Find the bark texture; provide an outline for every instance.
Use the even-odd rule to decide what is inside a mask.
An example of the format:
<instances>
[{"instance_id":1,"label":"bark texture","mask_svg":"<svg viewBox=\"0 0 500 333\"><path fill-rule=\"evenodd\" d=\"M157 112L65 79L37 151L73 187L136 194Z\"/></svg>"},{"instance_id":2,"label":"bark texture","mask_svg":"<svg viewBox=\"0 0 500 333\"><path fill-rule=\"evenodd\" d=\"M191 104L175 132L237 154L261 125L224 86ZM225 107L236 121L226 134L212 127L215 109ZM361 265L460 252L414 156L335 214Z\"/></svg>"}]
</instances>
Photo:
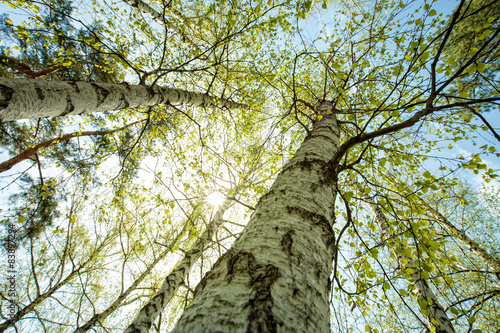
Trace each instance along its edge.
<instances>
[{"instance_id":1,"label":"bark texture","mask_svg":"<svg viewBox=\"0 0 500 333\"><path fill-rule=\"evenodd\" d=\"M227 198L220 207L202 235L198 239L182 260L165 279L163 285L153 298L142 308L134 320L124 332L127 333L147 333L154 322L169 302L177 290L182 284L193 265L200 257L206 245L212 240L213 236L217 231L222 221L224 213L228 208L233 200Z\"/></svg>"},{"instance_id":2,"label":"bark texture","mask_svg":"<svg viewBox=\"0 0 500 333\"><path fill-rule=\"evenodd\" d=\"M429 328L433 326L436 328L435 333L455 333L454 327L432 289L427 282L422 276L422 270L412 257L408 256L396 251L392 247L393 253L397 259L400 266L409 269L413 269L413 273L410 274L410 279L419 303L422 314L428 319L428 324ZM392 238L389 225L381 208L374 202L373 198L363 194L363 198L374 215L385 242ZM360 193L365 193L363 187L356 181L352 181ZM403 250L407 247L403 243L396 240L398 246ZM407 262L405 266L403 262ZM428 311L428 314L424 313Z\"/></svg>"},{"instance_id":3,"label":"bark texture","mask_svg":"<svg viewBox=\"0 0 500 333\"><path fill-rule=\"evenodd\" d=\"M31 118L39 118L72 114L79 114L129 108L163 105L208 106L214 105L221 107L233 108L242 107L242 105L223 99L219 99L205 94L170 88L155 86L103 83L70 82L27 79L17 79L0 77L0 122Z\"/></svg>"},{"instance_id":4,"label":"bark texture","mask_svg":"<svg viewBox=\"0 0 500 333\"><path fill-rule=\"evenodd\" d=\"M196 289L192 303L185 311L172 332L329 332L330 320L329 300L331 265L333 260L335 237L332 226L334 222L334 205L336 194L336 175L329 171L328 162L337 150L339 142L338 126L334 116L325 117L318 121L295 155L283 169L268 193L260 199L247 226L228 252L220 258L202 280Z\"/></svg>"},{"instance_id":5,"label":"bark texture","mask_svg":"<svg viewBox=\"0 0 500 333\"><path fill-rule=\"evenodd\" d=\"M161 25L165 27L171 32L175 33L184 38L184 37L177 27L171 24L165 17L165 16L159 13L153 8L144 2L140 0L123 0L124 2L133 7L144 13Z\"/></svg>"}]
</instances>

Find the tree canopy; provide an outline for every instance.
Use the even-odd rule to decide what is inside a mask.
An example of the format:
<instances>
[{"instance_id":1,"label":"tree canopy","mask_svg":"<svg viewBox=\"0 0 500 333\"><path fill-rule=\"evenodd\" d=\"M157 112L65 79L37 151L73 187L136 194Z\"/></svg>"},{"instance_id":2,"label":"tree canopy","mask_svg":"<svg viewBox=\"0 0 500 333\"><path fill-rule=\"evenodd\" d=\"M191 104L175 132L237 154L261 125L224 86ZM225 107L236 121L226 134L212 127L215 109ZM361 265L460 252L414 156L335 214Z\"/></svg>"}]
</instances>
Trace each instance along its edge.
<instances>
[{"instance_id":1,"label":"tree canopy","mask_svg":"<svg viewBox=\"0 0 500 333\"><path fill-rule=\"evenodd\" d=\"M328 1L294 0L274 1L54 0L24 1L6 0L0 6L0 106L1 232L3 265L0 332L145 332L189 331L190 309L204 289L216 285L219 266L227 264L228 274L242 269L232 256L246 262L256 296L243 307L249 313L244 332L280 331L278 305L269 300L279 292L273 281L287 278L275 267L246 252L230 252L235 239L241 245L260 224L261 208L275 195L278 202L290 192L315 193L318 187L331 194L332 201L310 208L286 206L287 210L323 231L310 237L326 244L334 259L310 274L329 285L324 294L331 315L318 325L334 332L497 332L500 328L499 132L500 90L499 72L500 0L424 1ZM308 231L285 229L276 253L270 245L269 258L289 255L283 266L305 267L310 252L297 253L299 238ZM321 173L321 181L311 188L308 178L284 181L293 170ZM293 308L303 312L307 290L293 290ZM326 213L316 207L328 207L333 220L324 224ZM315 140L330 141L315 152ZM264 245L268 235L255 233ZM287 190L278 191L277 184L287 183Z\"/></svg>"}]
</instances>

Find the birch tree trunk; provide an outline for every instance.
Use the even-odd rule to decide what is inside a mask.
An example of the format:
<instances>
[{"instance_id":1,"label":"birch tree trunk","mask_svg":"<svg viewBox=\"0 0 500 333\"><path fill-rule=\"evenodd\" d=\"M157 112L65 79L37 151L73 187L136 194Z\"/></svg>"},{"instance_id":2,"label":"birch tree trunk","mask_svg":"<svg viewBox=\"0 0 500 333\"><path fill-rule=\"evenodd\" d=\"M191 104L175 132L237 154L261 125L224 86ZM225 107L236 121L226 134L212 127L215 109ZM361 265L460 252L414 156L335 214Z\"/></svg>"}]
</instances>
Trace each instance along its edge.
<instances>
[{"instance_id":1,"label":"birch tree trunk","mask_svg":"<svg viewBox=\"0 0 500 333\"><path fill-rule=\"evenodd\" d=\"M85 113L160 105L213 106L232 108L243 107L240 104L223 99L219 99L205 94L170 88L155 86L103 83L70 82L27 79L17 79L0 77L0 122L12 121L22 119L81 114Z\"/></svg>"},{"instance_id":2,"label":"birch tree trunk","mask_svg":"<svg viewBox=\"0 0 500 333\"><path fill-rule=\"evenodd\" d=\"M422 270L412 257L399 252L392 249L394 254L398 261L401 267L405 267L414 271L410 275L410 280L419 303L421 312L428 320L428 328L435 327L435 331L430 330L431 332L442 333L454 333L455 330L450 320L447 316L442 306L425 278L422 277ZM389 241L393 238L390 232L389 225L381 208L374 202L373 198L367 196L364 191L363 187L356 181L352 182L363 196L363 198L374 215L384 241ZM406 247L403 243L396 240L397 244L404 251ZM405 266L403 262L407 262Z\"/></svg>"},{"instance_id":3,"label":"birch tree trunk","mask_svg":"<svg viewBox=\"0 0 500 333\"><path fill-rule=\"evenodd\" d=\"M485 249L468 237L466 233L462 230L457 228L445 217L438 211L429 206L428 204L422 201L421 203L451 235L461 240L469 250L473 252L479 258L489 267L500 281L500 260L492 255Z\"/></svg>"},{"instance_id":4,"label":"birch tree trunk","mask_svg":"<svg viewBox=\"0 0 500 333\"><path fill-rule=\"evenodd\" d=\"M111 314L122 305L122 304L126 299L151 272L158 263L170 252L171 248L169 248L159 255L147 268L131 285L116 298L114 302L103 311L99 313L94 314L86 323L76 329L73 333L81 333L85 332L89 330L94 326L99 323L103 323L107 318Z\"/></svg>"},{"instance_id":5,"label":"birch tree trunk","mask_svg":"<svg viewBox=\"0 0 500 333\"><path fill-rule=\"evenodd\" d=\"M165 279L160 289L152 299L144 305L134 320L123 333L147 333L154 322L169 302L177 290L185 280L186 276L190 271L193 265L201 256L206 245L212 240L213 236L217 231L222 221L223 215L230 205L233 200L228 198L223 203L216 213L214 217L210 222L205 231L198 239L193 246L185 255L183 259Z\"/></svg>"},{"instance_id":6,"label":"birch tree trunk","mask_svg":"<svg viewBox=\"0 0 500 333\"><path fill-rule=\"evenodd\" d=\"M338 148L340 132L334 115L325 115L322 120L318 121L295 155L283 169L268 193L260 199L246 228L230 249L218 260L196 288L193 300L180 319L172 332L329 332L330 320L329 299L331 267L334 253L335 236L333 231L337 176L328 165Z\"/></svg>"},{"instance_id":7,"label":"birch tree trunk","mask_svg":"<svg viewBox=\"0 0 500 333\"><path fill-rule=\"evenodd\" d=\"M127 4L137 9L150 17L158 23L168 29L170 32L175 33L185 39L185 37L182 33L177 27L173 25L166 19L164 15L161 14L142 0L122 0Z\"/></svg>"},{"instance_id":8,"label":"birch tree trunk","mask_svg":"<svg viewBox=\"0 0 500 333\"><path fill-rule=\"evenodd\" d=\"M485 249L477 243L468 237L464 231L456 227L443 215L436 209L432 207L420 197L414 193L411 193L403 184L397 183L398 187L403 189L407 194L411 194L412 199L416 198L419 204L426 209L426 211L436 219L438 223L442 225L449 233L451 235L462 241L468 249L484 262L493 272L500 281L500 259L492 255Z\"/></svg>"}]
</instances>

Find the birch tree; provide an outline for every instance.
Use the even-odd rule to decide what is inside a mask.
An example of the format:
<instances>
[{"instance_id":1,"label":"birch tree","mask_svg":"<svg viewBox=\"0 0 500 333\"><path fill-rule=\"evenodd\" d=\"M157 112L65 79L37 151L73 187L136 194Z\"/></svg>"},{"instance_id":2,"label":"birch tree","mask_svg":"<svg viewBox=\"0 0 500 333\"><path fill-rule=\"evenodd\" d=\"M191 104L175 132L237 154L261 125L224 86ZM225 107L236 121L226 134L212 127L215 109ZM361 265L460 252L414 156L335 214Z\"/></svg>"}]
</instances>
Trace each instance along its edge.
<instances>
[{"instance_id":1,"label":"birch tree","mask_svg":"<svg viewBox=\"0 0 500 333\"><path fill-rule=\"evenodd\" d=\"M214 105L224 107L236 107L241 105L225 100L219 100L206 94L196 93L178 89L121 84L97 83L90 84L82 82L65 82L38 80L1 78L0 85L2 107L0 115L2 121L11 121L21 119L83 114L84 113L163 105L209 106Z\"/></svg>"},{"instance_id":2,"label":"birch tree","mask_svg":"<svg viewBox=\"0 0 500 333\"><path fill-rule=\"evenodd\" d=\"M84 113L103 111L102 121L131 123L145 116L162 118L158 126L144 126L127 152L119 153L119 168L129 161L135 172L105 170L95 186L108 195L100 207L106 220L123 222L123 239L115 244L123 280L147 266L142 256L160 253L161 242L184 230L178 219L190 204L211 190L231 188L251 165L259 165L255 181L238 198L253 213L243 212L232 221L238 232L221 226L215 234L214 250L203 255L194 266L179 261L183 274L176 275L176 286L184 279L184 312L174 326L174 313L164 312L166 289L159 286L170 279L166 268L159 266L144 279L146 293L137 286L130 312L101 302L102 286L116 286L100 272L88 276L89 285L82 283L78 294L63 305L68 316L52 314L52 321L73 330L85 327L103 312L102 330L145 332L152 326L159 331L188 332L327 332L338 328L355 329L366 322L366 331L380 332L371 304L384 308L399 321L397 329L448 332L479 329L474 316L483 303L478 303L456 316L452 309L457 300L424 281L439 281L438 272L453 262L419 205L406 205L380 173L389 168L414 177L418 191L451 191L455 174L471 171L497 187L496 167L485 166L496 156L495 143L481 143L470 154L462 153L454 143L480 142L479 134L495 137L495 127L475 122L470 109L483 116L500 101L497 76L490 74L491 95L474 94L467 83L484 73L495 54L499 31L497 12L488 10L497 0L480 9L463 0L447 18L435 3L412 3L384 1L349 5L309 2L204 2L159 4L145 1L105 2L118 18L103 14L102 49L119 57L122 68L135 78L139 85L2 79L3 121L28 117L25 106L36 116L68 114L60 119L86 119ZM359 213L353 175L359 176L363 187L377 192L378 205L388 217L386 227L404 246L415 245L415 252L403 250L405 257L378 257L383 243L375 225ZM419 315L403 318L414 304L401 297L401 310L385 296L400 291L403 277L418 285L426 303L440 311L425 322ZM460 23L482 13L489 16L471 50L457 58L448 52ZM190 225L184 244L203 244L206 236L196 241L204 225ZM406 260L422 266L406 275L399 270ZM139 48L134 54L119 53L118 48L133 45ZM150 307L140 310L144 303L137 299L153 299ZM199 283L190 281L193 274L204 275ZM152 175L154 185L141 176L146 172ZM122 17L130 23L119 29ZM421 218L412 224L410 217ZM449 156L442 152L450 146Z\"/></svg>"},{"instance_id":3,"label":"birch tree","mask_svg":"<svg viewBox=\"0 0 500 333\"><path fill-rule=\"evenodd\" d=\"M434 331L439 332L456 332L443 307L431 288L426 278L423 277L422 270L412 257L411 255L407 255L408 251L407 247L397 239L393 240L387 220L384 213L371 197L364 195L364 188L356 180L352 180L357 188L363 199L367 204L372 212L377 223L380 229L381 236L383 241L390 243L394 242L396 247L394 251L394 256L396 257L401 268L410 272L410 280L417 296L418 302L420 306L420 312L428 318L428 328L435 327Z\"/></svg>"}]
</instances>

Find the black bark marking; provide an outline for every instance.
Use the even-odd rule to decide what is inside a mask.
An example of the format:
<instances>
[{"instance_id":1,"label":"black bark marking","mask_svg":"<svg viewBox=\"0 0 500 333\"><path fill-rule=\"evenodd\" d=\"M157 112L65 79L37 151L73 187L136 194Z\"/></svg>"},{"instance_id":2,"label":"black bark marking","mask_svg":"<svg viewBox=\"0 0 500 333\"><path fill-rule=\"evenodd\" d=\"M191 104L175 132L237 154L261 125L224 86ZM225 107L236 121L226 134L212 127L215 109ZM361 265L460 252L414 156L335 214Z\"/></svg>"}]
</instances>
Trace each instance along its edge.
<instances>
[{"instance_id":1,"label":"black bark marking","mask_svg":"<svg viewBox=\"0 0 500 333\"><path fill-rule=\"evenodd\" d=\"M250 270L251 279L250 284L255 293L255 297L249 301L248 306L251 308L248 316L248 322L247 333L268 332L277 332L277 322L272 312L272 308L275 303L271 294L271 287L280 275L278 268L270 264L265 266L259 265L254 265L256 266L254 270Z\"/></svg>"},{"instance_id":2,"label":"black bark marking","mask_svg":"<svg viewBox=\"0 0 500 333\"><path fill-rule=\"evenodd\" d=\"M183 99L180 91L176 89L173 91L175 91L177 95L176 102L174 103L178 104L182 104L184 101L184 99ZM168 101L171 102L171 100Z\"/></svg>"},{"instance_id":3,"label":"black bark marking","mask_svg":"<svg viewBox=\"0 0 500 333\"><path fill-rule=\"evenodd\" d=\"M96 93L97 101L97 107L99 107L104 101L109 94L110 92L106 89L99 85L95 83L90 84L94 87Z\"/></svg>"},{"instance_id":4,"label":"black bark marking","mask_svg":"<svg viewBox=\"0 0 500 333\"><path fill-rule=\"evenodd\" d=\"M124 109L129 107L130 105L130 104L125 94L122 94L121 98L120 99L122 103L120 107Z\"/></svg>"},{"instance_id":5,"label":"black bark marking","mask_svg":"<svg viewBox=\"0 0 500 333\"><path fill-rule=\"evenodd\" d=\"M281 241L281 245L283 249L288 255L293 257L292 248L293 243L292 234L293 236L295 232L294 230L290 230L284 234Z\"/></svg>"},{"instance_id":6,"label":"black bark marking","mask_svg":"<svg viewBox=\"0 0 500 333\"><path fill-rule=\"evenodd\" d=\"M313 167L313 165L318 166L318 165L322 168L326 167L327 163L327 162L321 159L315 159L303 158L303 159L297 162L290 164L286 165L283 169L282 174L292 169L299 168L302 170L311 171Z\"/></svg>"},{"instance_id":7,"label":"black bark marking","mask_svg":"<svg viewBox=\"0 0 500 333\"><path fill-rule=\"evenodd\" d=\"M155 87L148 86L145 86L145 87L150 99L152 99L157 93L155 89L156 85ZM164 103L166 102L162 97L162 102Z\"/></svg>"},{"instance_id":8,"label":"black bark marking","mask_svg":"<svg viewBox=\"0 0 500 333\"><path fill-rule=\"evenodd\" d=\"M75 108L71 99L68 95L66 98L67 102L66 108L60 116L64 116L69 114L74 111Z\"/></svg>"},{"instance_id":9,"label":"black bark marking","mask_svg":"<svg viewBox=\"0 0 500 333\"><path fill-rule=\"evenodd\" d=\"M279 269L271 264L265 265L258 264L253 254L241 251L231 255L227 262L227 268L228 280L230 281L234 275L250 276L250 280L248 285L253 291L255 296L247 303L246 308L249 308L247 333L268 332L277 332L277 322L272 312L274 301L271 292L271 287L280 276Z\"/></svg>"},{"instance_id":10,"label":"black bark marking","mask_svg":"<svg viewBox=\"0 0 500 333\"><path fill-rule=\"evenodd\" d=\"M75 82L77 81L69 81L68 83L70 84L75 91L76 93L80 93L81 91L77 83Z\"/></svg>"},{"instance_id":11,"label":"black bark marking","mask_svg":"<svg viewBox=\"0 0 500 333\"><path fill-rule=\"evenodd\" d=\"M232 250L230 249L222 255L215 263L210 271L206 273L199 283L196 287L193 296L196 297L196 295L204 289L207 283L207 281L211 279L214 275L215 267L219 266L222 262L228 258L232 258L231 257Z\"/></svg>"},{"instance_id":12,"label":"black bark marking","mask_svg":"<svg viewBox=\"0 0 500 333\"><path fill-rule=\"evenodd\" d=\"M155 296L154 297L152 301L146 308L146 313L147 317L150 317L153 312L158 310L158 308L156 304L150 304L152 303L156 303L157 300L159 300L159 304L162 305L163 305L164 299L164 293L161 293ZM148 323L150 323L149 321Z\"/></svg>"},{"instance_id":13,"label":"black bark marking","mask_svg":"<svg viewBox=\"0 0 500 333\"><path fill-rule=\"evenodd\" d=\"M335 236L334 232L327 219L323 216L319 214L314 213L299 207L292 207L288 206L286 207L288 214L295 214L300 216L306 220L311 222L321 228L321 237L328 250L330 254L331 258L333 258L335 241Z\"/></svg>"},{"instance_id":14,"label":"black bark marking","mask_svg":"<svg viewBox=\"0 0 500 333\"><path fill-rule=\"evenodd\" d=\"M45 96L42 89L38 87L35 88L35 89L38 99L42 101L45 99Z\"/></svg>"},{"instance_id":15,"label":"black bark marking","mask_svg":"<svg viewBox=\"0 0 500 333\"><path fill-rule=\"evenodd\" d=\"M4 85L0 85L0 108L7 108L11 100L14 93L14 89Z\"/></svg>"}]
</instances>

